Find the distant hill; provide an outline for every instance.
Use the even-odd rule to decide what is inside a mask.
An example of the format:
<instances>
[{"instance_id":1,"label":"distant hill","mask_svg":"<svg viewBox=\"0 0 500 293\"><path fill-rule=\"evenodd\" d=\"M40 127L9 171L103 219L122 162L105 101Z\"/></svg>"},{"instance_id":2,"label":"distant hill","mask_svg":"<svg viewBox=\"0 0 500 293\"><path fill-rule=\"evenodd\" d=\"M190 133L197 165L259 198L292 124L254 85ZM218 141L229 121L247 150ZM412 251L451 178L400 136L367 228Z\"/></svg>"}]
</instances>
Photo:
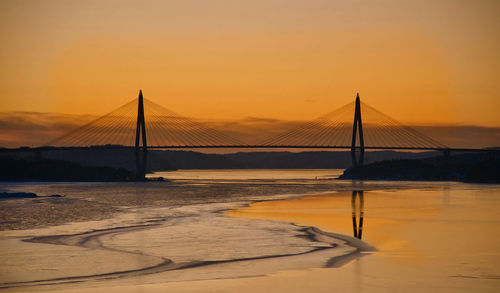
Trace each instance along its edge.
<instances>
[{"instance_id":1,"label":"distant hill","mask_svg":"<svg viewBox=\"0 0 500 293\"><path fill-rule=\"evenodd\" d=\"M72 162L86 166L104 166L116 168L123 168L133 172L136 170L135 151L130 149L106 149L98 147L91 147L86 149L49 150L44 150L40 152L36 152L28 148L26 148L22 151L11 152L7 151L0 152L0 156L11 156L21 158L44 159L51 159ZM154 170L176 170L163 156L158 156L158 153L154 151L150 151L148 157L149 169Z\"/></svg>"},{"instance_id":2,"label":"distant hill","mask_svg":"<svg viewBox=\"0 0 500 293\"><path fill-rule=\"evenodd\" d=\"M23 159L7 157L0 157L0 181L114 181L137 180L136 175L134 173L122 168L86 166L71 162L49 159L40 160L32 159Z\"/></svg>"},{"instance_id":3,"label":"distant hill","mask_svg":"<svg viewBox=\"0 0 500 293\"><path fill-rule=\"evenodd\" d=\"M243 168L286 169L343 169L352 166L352 161L350 152L342 151L308 151L306 152L242 152L223 155L237 163ZM420 158L438 155L440 154L435 152L416 153L388 151L365 152L365 160L367 163L381 160L399 158Z\"/></svg>"},{"instance_id":4,"label":"distant hill","mask_svg":"<svg viewBox=\"0 0 500 293\"><path fill-rule=\"evenodd\" d=\"M49 180L66 181L70 180L85 181L135 180L135 152L130 150L96 149L82 150L44 151L41 158L32 151L18 152L0 152L0 181L33 180ZM383 151L365 153L365 166L346 169L340 179L425 180L447 180L473 182L500 183L500 159L485 153L453 155L447 158L435 152L418 153ZM351 164L350 152L301 152L297 153L287 152L243 152L228 154L208 154L189 151L154 151L149 152L150 171L182 169L230 169L261 168L286 169L325 168L348 168Z\"/></svg>"},{"instance_id":5,"label":"distant hill","mask_svg":"<svg viewBox=\"0 0 500 293\"><path fill-rule=\"evenodd\" d=\"M351 156L349 151L318 151L296 152L241 152L226 154L210 154L191 151L177 150L148 150L148 171L164 171L180 169L330 169L343 169L351 166ZM85 149L55 150L45 150L38 154L28 148L21 152L10 152L6 150L0 152L0 156L9 155L24 158L53 159L73 162L88 166L105 166L117 168L123 168L135 172L135 150L125 149L105 149L97 147ZM365 163L391 159L411 159L440 156L440 152L420 152L422 153L387 151L372 151L365 154Z\"/></svg>"}]
</instances>

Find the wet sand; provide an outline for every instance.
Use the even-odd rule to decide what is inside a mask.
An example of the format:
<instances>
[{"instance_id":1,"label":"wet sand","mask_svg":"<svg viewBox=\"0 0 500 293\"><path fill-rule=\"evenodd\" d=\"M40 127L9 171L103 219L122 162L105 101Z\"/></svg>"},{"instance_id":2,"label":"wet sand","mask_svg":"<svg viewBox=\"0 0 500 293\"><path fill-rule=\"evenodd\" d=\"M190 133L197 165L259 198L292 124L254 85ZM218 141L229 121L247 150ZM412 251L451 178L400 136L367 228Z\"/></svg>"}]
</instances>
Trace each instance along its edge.
<instances>
[{"instance_id":1,"label":"wet sand","mask_svg":"<svg viewBox=\"0 0 500 293\"><path fill-rule=\"evenodd\" d=\"M0 202L3 207L14 207L5 214L17 214L1 227L8 229L0 233L0 289L19 291L34 291L93 287L96 283L105 282L105 286L127 283L133 284L156 283L162 280L180 281L189 280L240 278L264 275L282 270L299 269L322 266L328 259L331 267L339 264L367 247L312 227L305 227L283 222L228 217L223 211L244 206L256 200L268 200L295 197L294 193L298 193L310 190L323 191L332 188L331 182L301 182L251 181L240 180L235 182L220 182L204 181L171 183L163 182L112 185L99 183L52 184L43 183L3 185L6 190L27 190L41 194L55 192L66 194L65 198L10 201ZM78 209L83 206L92 212L82 214ZM36 220L37 225L30 225Z\"/></svg>"},{"instance_id":2,"label":"wet sand","mask_svg":"<svg viewBox=\"0 0 500 293\"><path fill-rule=\"evenodd\" d=\"M120 263L127 262L123 260L124 254L140 256L142 267L133 269L88 275L68 276L64 277L25 281L2 283L0 288L10 289L35 287L38 291L39 286L47 285L52 286L77 282L92 281L96 280L129 278L161 273L171 271L198 268L202 270L207 266L213 266L230 263L241 263L268 260L276 260L281 258L306 257L310 254L319 254L324 250L332 250L326 253L321 253L327 259L326 267L337 267L359 256L361 252L374 250L374 248L357 239L343 235L325 232L313 227L299 229L305 234L299 236L307 238L318 245L312 246L307 250L293 253L271 254L229 259L181 262L175 262L170 259L162 257L156 257L140 252L136 252L107 247L103 242L103 237L108 237L115 234L128 234L134 231L151 228L153 225L132 226L120 228L114 228L78 234L35 237L25 240L25 242L72 246L87 248L94 250L105 250L120 253ZM219 277L231 278L226 274Z\"/></svg>"}]
</instances>

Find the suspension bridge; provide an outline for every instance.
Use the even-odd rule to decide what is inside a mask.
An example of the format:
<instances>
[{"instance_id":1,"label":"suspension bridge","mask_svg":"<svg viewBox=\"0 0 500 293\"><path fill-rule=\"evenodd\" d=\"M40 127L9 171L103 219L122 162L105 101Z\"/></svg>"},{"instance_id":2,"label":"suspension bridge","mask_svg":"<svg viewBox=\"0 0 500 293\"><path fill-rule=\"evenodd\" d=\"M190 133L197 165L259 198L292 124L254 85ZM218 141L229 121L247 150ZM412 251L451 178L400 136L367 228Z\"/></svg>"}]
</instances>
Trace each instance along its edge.
<instances>
[{"instance_id":1,"label":"suspension bridge","mask_svg":"<svg viewBox=\"0 0 500 293\"><path fill-rule=\"evenodd\" d=\"M180 115L144 98L141 90L137 98L101 117L37 148L38 150L49 149L87 148L98 146L111 149L122 148L135 148L137 173L141 178L145 178L148 149L246 148L319 149L350 149L353 165L362 165L365 150L382 150L441 151L447 156L452 151L487 151L487 149L475 149L451 148L413 129L402 124L372 107L362 102L358 93L354 101L314 120L297 125L293 128L257 142L253 141L251 136L244 139L238 138L223 129L217 129L201 121Z\"/></svg>"}]
</instances>

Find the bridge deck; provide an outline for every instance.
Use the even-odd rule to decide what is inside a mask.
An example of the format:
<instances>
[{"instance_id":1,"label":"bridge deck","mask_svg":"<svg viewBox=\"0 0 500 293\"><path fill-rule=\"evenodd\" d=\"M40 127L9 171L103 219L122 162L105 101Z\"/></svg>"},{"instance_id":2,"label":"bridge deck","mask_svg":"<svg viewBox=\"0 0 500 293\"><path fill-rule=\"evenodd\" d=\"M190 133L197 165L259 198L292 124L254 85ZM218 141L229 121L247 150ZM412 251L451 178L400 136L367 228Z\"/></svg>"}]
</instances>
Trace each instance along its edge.
<instances>
[{"instance_id":1,"label":"bridge deck","mask_svg":"<svg viewBox=\"0 0 500 293\"><path fill-rule=\"evenodd\" d=\"M296 145L176 145L170 146L167 145L163 146L147 146L147 149L223 149L221 148L228 149L326 149L347 150L351 150L352 146L318 146ZM393 147L371 146L364 146L364 150L397 150L420 151L437 151L470 152L481 152L500 151L500 149L492 149L484 148L480 149L470 148L442 148L420 147ZM31 148L21 148L11 149L5 148L0 150L6 152L14 151L47 150L64 150L87 149L135 149L135 146L104 145L104 146L72 147L52 147L48 146ZM355 150L361 150L361 147L357 146L356 145Z\"/></svg>"}]
</instances>

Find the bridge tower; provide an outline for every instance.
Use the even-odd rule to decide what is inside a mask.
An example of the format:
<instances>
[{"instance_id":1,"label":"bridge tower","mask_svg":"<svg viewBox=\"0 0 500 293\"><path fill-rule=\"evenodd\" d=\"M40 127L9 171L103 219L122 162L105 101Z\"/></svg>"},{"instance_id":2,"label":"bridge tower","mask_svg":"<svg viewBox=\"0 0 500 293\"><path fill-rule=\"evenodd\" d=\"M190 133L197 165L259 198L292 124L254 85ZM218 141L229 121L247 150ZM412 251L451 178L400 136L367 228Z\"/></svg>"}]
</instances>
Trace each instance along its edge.
<instances>
[{"instance_id":1,"label":"bridge tower","mask_svg":"<svg viewBox=\"0 0 500 293\"><path fill-rule=\"evenodd\" d=\"M144 110L144 106L143 99L142 90L140 90L138 100L138 111L137 118L136 137L135 144L136 166L137 175L140 179L145 180L145 176L147 169L147 145L146 132ZM139 145L142 139L142 147Z\"/></svg>"},{"instance_id":2,"label":"bridge tower","mask_svg":"<svg viewBox=\"0 0 500 293\"><path fill-rule=\"evenodd\" d=\"M353 129L351 149L351 154L353 166L362 166L364 159L364 150L365 152L364 142L363 129L362 127L361 110L359 94L358 92L356 96L354 118ZM356 154L356 148L357 150L356 143L357 133L359 133L359 151L360 149L359 159L357 159Z\"/></svg>"}]
</instances>

